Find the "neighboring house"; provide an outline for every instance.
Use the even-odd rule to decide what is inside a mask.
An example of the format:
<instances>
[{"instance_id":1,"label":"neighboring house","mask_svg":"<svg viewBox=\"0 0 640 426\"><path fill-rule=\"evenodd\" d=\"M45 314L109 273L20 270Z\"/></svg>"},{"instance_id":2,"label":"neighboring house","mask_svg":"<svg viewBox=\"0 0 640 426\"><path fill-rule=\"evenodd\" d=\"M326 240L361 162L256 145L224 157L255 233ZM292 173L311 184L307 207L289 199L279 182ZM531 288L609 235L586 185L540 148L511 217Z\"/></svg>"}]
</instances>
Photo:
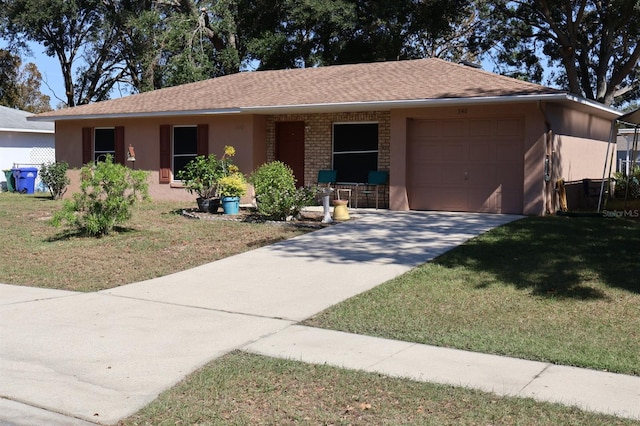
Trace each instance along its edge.
<instances>
[{"instance_id":1,"label":"neighboring house","mask_svg":"<svg viewBox=\"0 0 640 426\"><path fill-rule=\"evenodd\" d=\"M0 105L0 170L9 170L15 167L38 167L43 163L55 161L55 140L53 123L27 121L27 117L31 116L31 113L6 107ZM5 173L0 173L0 181L4 191L7 187ZM39 180L35 180L38 186Z\"/></svg>"},{"instance_id":2,"label":"neighboring house","mask_svg":"<svg viewBox=\"0 0 640 426\"><path fill-rule=\"evenodd\" d=\"M319 169L336 169L339 181L365 182L369 170L389 170L389 207L394 210L439 210L537 214L556 211L556 179L574 180L601 177L612 121L621 114L607 107L557 90L437 59L426 59L271 71L247 72L42 114L32 120L56 122L56 157L76 168L109 152L124 164L126 147L133 145L136 155L135 168L151 171L151 196L158 199L193 200L175 179L176 171L197 154L222 154L225 145L236 146L236 163L244 173L249 173L264 162L280 159L291 166L300 184L314 185Z\"/></svg>"},{"instance_id":3,"label":"neighboring house","mask_svg":"<svg viewBox=\"0 0 640 426\"><path fill-rule=\"evenodd\" d=\"M631 128L623 128L618 130L617 141L617 154L616 171L622 172L628 174L633 163L636 167L640 167L640 136L638 130Z\"/></svg>"}]
</instances>

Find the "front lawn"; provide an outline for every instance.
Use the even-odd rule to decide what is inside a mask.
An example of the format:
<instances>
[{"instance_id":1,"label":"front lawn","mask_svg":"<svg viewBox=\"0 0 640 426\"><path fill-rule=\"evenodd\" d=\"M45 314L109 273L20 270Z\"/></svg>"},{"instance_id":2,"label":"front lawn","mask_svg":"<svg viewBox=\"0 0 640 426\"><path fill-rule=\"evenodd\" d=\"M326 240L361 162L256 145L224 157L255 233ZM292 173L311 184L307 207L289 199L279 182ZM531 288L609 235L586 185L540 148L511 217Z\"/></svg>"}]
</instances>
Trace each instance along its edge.
<instances>
[{"instance_id":1,"label":"front lawn","mask_svg":"<svg viewBox=\"0 0 640 426\"><path fill-rule=\"evenodd\" d=\"M401 340L636 375L640 375L640 222L615 219L555 217L523 219L493 230L400 277L333 307L304 323L308 325Z\"/></svg>"},{"instance_id":2,"label":"front lawn","mask_svg":"<svg viewBox=\"0 0 640 426\"><path fill-rule=\"evenodd\" d=\"M195 203L148 202L139 204L134 210L133 218L126 226L103 238L80 237L48 224L51 214L61 208L61 202L51 200L44 195L26 195L11 193L0 193L0 246L4 253L0 267L0 282L5 283L79 291L96 291L170 274L289 238L308 231L288 226L188 219L180 214L182 209L195 207Z\"/></svg>"}]
</instances>

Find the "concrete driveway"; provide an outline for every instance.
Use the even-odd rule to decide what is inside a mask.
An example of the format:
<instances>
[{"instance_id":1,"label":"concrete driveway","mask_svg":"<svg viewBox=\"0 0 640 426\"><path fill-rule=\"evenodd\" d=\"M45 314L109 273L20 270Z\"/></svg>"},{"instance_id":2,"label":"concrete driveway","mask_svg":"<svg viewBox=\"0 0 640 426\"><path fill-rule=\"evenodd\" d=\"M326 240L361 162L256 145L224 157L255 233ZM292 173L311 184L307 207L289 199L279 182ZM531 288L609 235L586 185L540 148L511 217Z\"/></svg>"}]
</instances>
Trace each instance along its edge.
<instances>
[{"instance_id":1,"label":"concrete driveway","mask_svg":"<svg viewBox=\"0 0 640 426\"><path fill-rule=\"evenodd\" d=\"M374 287L492 228L519 218L519 216L421 212L395 213L385 212L362 212L358 219L172 275L89 294L4 285L0 285L0 424L83 424L87 422L109 424L134 413L194 370L221 355L272 336L336 303Z\"/></svg>"}]
</instances>

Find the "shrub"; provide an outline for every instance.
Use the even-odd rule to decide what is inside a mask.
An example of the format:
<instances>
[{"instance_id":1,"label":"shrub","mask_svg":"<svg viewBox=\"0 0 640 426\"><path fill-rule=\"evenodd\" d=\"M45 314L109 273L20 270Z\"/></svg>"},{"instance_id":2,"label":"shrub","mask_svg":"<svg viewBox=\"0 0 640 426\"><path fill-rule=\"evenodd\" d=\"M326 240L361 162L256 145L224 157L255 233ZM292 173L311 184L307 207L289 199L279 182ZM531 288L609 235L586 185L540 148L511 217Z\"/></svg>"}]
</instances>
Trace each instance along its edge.
<instances>
[{"instance_id":1,"label":"shrub","mask_svg":"<svg viewBox=\"0 0 640 426\"><path fill-rule=\"evenodd\" d=\"M48 187L53 199L60 199L65 193L70 182L70 180L67 175L68 163L64 162L46 163L40 168L40 177L42 182Z\"/></svg>"},{"instance_id":2,"label":"shrub","mask_svg":"<svg viewBox=\"0 0 640 426\"><path fill-rule=\"evenodd\" d=\"M290 167L279 161L274 161L263 165L256 170L250 177L250 182L254 185L258 214L272 220L286 220L289 216L297 217L302 208L313 203L316 191L311 188L296 188L294 175Z\"/></svg>"},{"instance_id":3,"label":"shrub","mask_svg":"<svg viewBox=\"0 0 640 426\"><path fill-rule=\"evenodd\" d=\"M625 198L625 195L628 195L628 198L633 199L640 198L640 167L636 167L629 176L621 172L617 172L614 174L615 188L615 198ZM627 191L627 178L628 180L628 194Z\"/></svg>"},{"instance_id":4,"label":"shrub","mask_svg":"<svg viewBox=\"0 0 640 426\"><path fill-rule=\"evenodd\" d=\"M124 223L132 217L131 207L140 199L148 199L147 172L142 170L132 170L120 164L114 164L111 155L107 155L106 160L95 165L86 165L81 170L81 192L73 195L73 200L66 201L62 209L53 216L52 224L57 227L63 222L90 236L102 236L107 234L116 226Z\"/></svg>"}]
</instances>

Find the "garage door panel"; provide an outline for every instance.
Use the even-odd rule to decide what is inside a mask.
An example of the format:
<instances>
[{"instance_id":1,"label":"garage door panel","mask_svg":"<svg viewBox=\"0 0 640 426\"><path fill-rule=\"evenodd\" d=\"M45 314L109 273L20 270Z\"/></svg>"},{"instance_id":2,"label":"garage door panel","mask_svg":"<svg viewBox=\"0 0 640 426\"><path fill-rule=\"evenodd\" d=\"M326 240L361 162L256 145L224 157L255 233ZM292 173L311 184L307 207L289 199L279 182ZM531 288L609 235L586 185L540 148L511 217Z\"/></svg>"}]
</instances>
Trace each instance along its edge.
<instances>
[{"instance_id":1,"label":"garage door panel","mask_svg":"<svg viewBox=\"0 0 640 426\"><path fill-rule=\"evenodd\" d=\"M459 188L421 187L419 192L416 192L410 201L410 209L415 210L440 210L463 211L468 203L467 198L467 191L463 189Z\"/></svg>"},{"instance_id":2,"label":"garage door panel","mask_svg":"<svg viewBox=\"0 0 640 426\"><path fill-rule=\"evenodd\" d=\"M498 172L493 164L470 164L466 166L465 177L468 186L479 188L490 188L496 185Z\"/></svg>"},{"instance_id":3,"label":"garage door panel","mask_svg":"<svg viewBox=\"0 0 640 426\"><path fill-rule=\"evenodd\" d=\"M506 118L472 119L459 120L410 120L407 162L407 188L410 209L492 212L497 213L522 213L523 173L523 118ZM424 134L429 131L436 131L432 134Z\"/></svg>"},{"instance_id":4,"label":"garage door panel","mask_svg":"<svg viewBox=\"0 0 640 426\"><path fill-rule=\"evenodd\" d=\"M438 162L442 160L442 146L431 143L418 143L409 149L408 155L412 162L420 163L429 162Z\"/></svg>"},{"instance_id":5,"label":"garage door panel","mask_svg":"<svg viewBox=\"0 0 640 426\"><path fill-rule=\"evenodd\" d=\"M446 120L442 122L442 136L445 138L459 138L465 135L465 128L466 128L464 120Z\"/></svg>"},{"instance_id":6,"label":"garage door panel","mask_svg":"<svg viewBox=\"0 0 640 426\"><path fill-rule=\"evenodd\" d=\"M469 196L469 207L474 211L496 213L500 213L500 193L498 188L492 191L486 189L484 190L470 191Z\"/></svg>"},{"instance_id":7,"label":"garage door panel","mask_svg":"<svg viewBox=\"0 0 640 426\"><path fill-rule=\"evenodd\" d=\"M448 143L446 142L441 145L442 147L442 153L441 160L447 162L456 163L460 163L460 159L469 157L468 147L463 143Z\"/></svg>"},{"instance_id":8,"label":"garage door panel","mask_svg":"<svg viewBox=\"0 0 640 426\"><path fill-rule=\"evenodd\" d=\"M495 128L496 124L494 120L488 119L474 119L469 121L469 134L470 138L487 137L494 136L496 130Z\"/></svg>"},{"instance_id":9,"label":"garage door panel","mask_svg":"<svg viewBox=\"0 0 640 426\"><path fill-rule=\"evenodd\" d=\"M489 141L475 141L469 145L469 153L468 160L474 162L491 162L495 161L496 156L495 149L495 144Z\"/></svg>"}]
</instances>

